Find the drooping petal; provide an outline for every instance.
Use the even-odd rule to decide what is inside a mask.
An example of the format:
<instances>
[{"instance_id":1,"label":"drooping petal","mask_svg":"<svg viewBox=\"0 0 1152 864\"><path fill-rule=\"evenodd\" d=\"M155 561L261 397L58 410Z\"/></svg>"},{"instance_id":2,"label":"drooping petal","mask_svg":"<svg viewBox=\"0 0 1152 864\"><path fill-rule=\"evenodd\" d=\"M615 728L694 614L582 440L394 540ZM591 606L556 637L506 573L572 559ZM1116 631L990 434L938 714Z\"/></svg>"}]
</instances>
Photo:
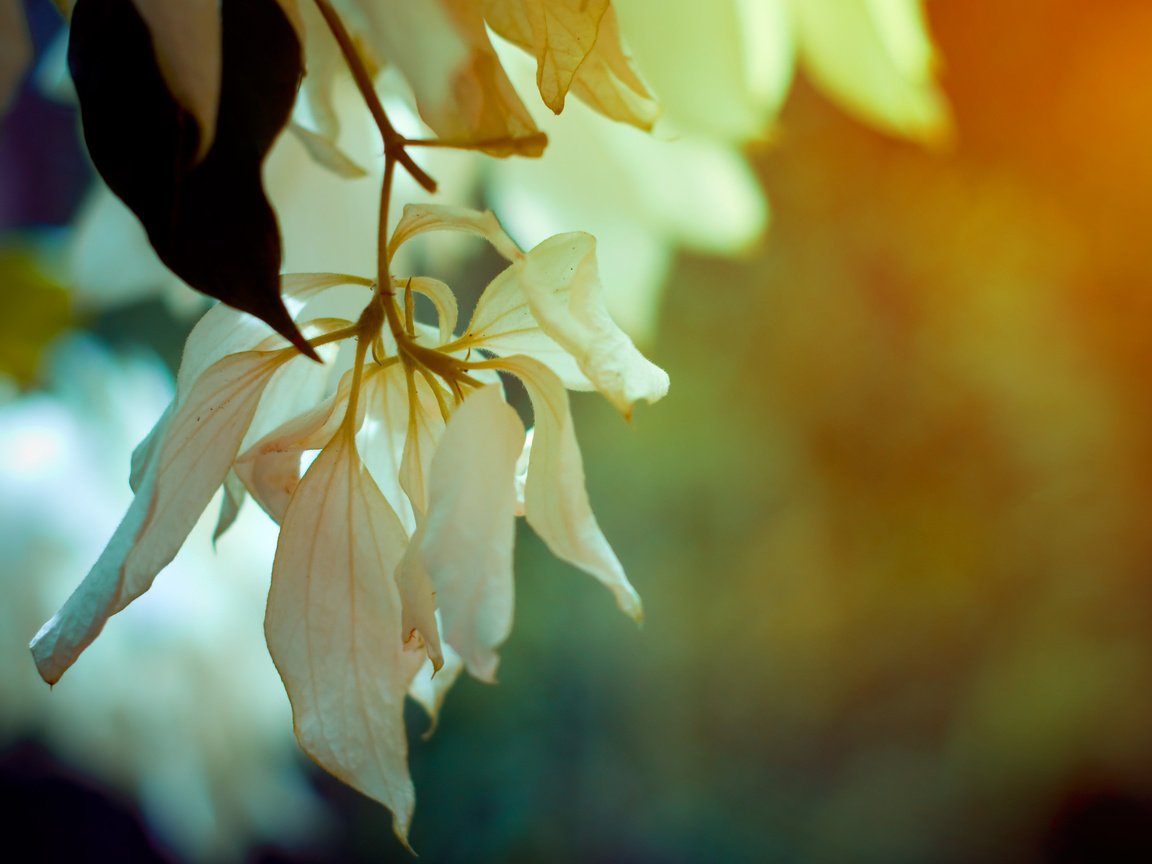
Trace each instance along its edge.
<instances>
[{"instance_id":1,"label":"drooping petal","mask_svg":"<svg viewBox=\"0 0 1152 864\"><path fill-rule=\"evenodd\" d=\"M458 307L455 295L450 287L442 281L428 277L412 277L407 279L393 279L393 287L405 291L410 290L415 294L422 294L430 300L437 311L438 323L438 345L450 342L458 320Z\"/></svg>"},{"instance_id":2,"label":"drooping petal","mask_svg":"<svg viewBox=\"0 0 1152 864\"><path fill-rule=\"evenodd\" d=\"M608 0L484 0L485 20L494 31L533 54L537 60L537 85L544 103L556 114L562 111L566 95L571 90L602 115L646 129L650 128L659 110L621 47L619 30L614 11Z\"/></svg>"},{"instance_id":3,"label":"drooping petal","mask_svg":"<svg viewBox=\"0 0 1152 864\"><path fill-rule=\"evenodd\" d=\"M443 664L437 671L431 660L426 660L424 665L415 676L409 690L409 696L421 706L429 716L430 726L422 737L426 740L432 736L438 724L438 717L446 695L459 676L464 667L461 657L447 643L442 646Z\"/></svg>"},{"instance_id":4,"label":"drooping petal","mask_svg":"<svg viewBox=\"0 0 1152 864\"><path fill-rule=\"evenodd\" d=\"M269 433L239 456L235 464L235 472L257 502L275 522L282 522L290 499L300 480L301 456L305 450L319 450L331 440L343 419L351 388L352 373L348 372L345 376L337 393L315 408L296 417ZM359 412L363 414L363 401Z\"/></svg>"},{"instance_id":5,"label":"drooping petal","mask_svg":"<svg viewBox=\"0 0 1152 864\"><path fill-rule=\"evenodd\" d=\"M209 309L195 325L186 340L177 377L177 402L181 401L201 374L221 358L231 354L254 350L272 335L273 331L263 322L249 314L219 303ZM300 273L281 276L281 289L287 308L295 317L307 302L311 301L328 289L345 284L372 285L371 281L347 274L325 273Z\"/></svg>"},{"instance_id":6,"label":"drooping petal","mask_svg":"<svg viewBox=\"0 0 1152 864\"><path fill-rule=\"evenodd\" d=\"M220 511L215 529L213 533L213 543L217 542L235 522L246 496L245 486L234 470L230 470L224 479Z\"/></svg>"},{"instance_id":7,"label":"drooping petal","mask_svg":"<svg viewBox=\"0 0 1152 864\"><path fill-rule=\"evenodd\" d=\"M946 100L935 82L936 52L928 33L921 0L838 0L834 1L791 0L790 5L795 21L802 57L815 83L861 120L888 132L933 145L945 142L951 131L951 119Z\"/></svg>"},{"instance_id":8,"label":"drooping petal","mask_svg":"<svg viewBox=\"0 0 1152 864\"><path fill-rule=\"evenodd\" d=\"M393 232L389 245L390 254L394 254L399 247L417 235L430 231L439 230L457 231L474 234L488 240L496 251L509 261L519 260L524 255L517 245L506 233L494 213L456 206L426 203L406 204L402 216Z\"/></svg>"},{"instance_id":9,"label":"drooping petal","mask_svg":"<svg viewBox=\"0 0 1152 864\"><path fill-rule=\"evenodd\" d=\"M543 362L557 374L568 388L580 390L595 389L572 355L552 337L542 331L520 282L518 266L514 265L500 273L485 289L478 301L468 328L460 339L464 347L476 347L503 356L514 354L526 354Z\"/></svg>"},{"instance_id":10,"label":"drooping petal","mask_svg":"<svg viewBox=\"0 0 1152 864\"><path fill-rule=\"evenodd\" d=\"M185 401L172 416L155 460L149 459L135 499L121 525L87 577L59 611L38 633L30 645L42 678L54 684L99 633L107 619L149 588L157 573L172 560L228 472L266 386L275 371L295 353L284 351L271 353L250 352L221 359L202 375Z\"/></svg>"},{"instance_id":11,"label":"drooping petal","mask_svg":"<svg viewBox=\"0 0 1152 864\"><path fill-rule=\"evenodd\" d=\"M524 438L524 429L515 411L505 402L499 387L487 386L468 396L450 419L431 464L428 506L399 568L398 579L426 573L434 588L443 626L443 637L461 656L470 673L483 680L493 680L498 662L496 650L510 632L513 608L512 555L516 501L514 475Z\"/></svg>"},{"instance_id":12,"label":"drooping petal","mask_svg":"<svg viewBox=\"0 0 1152 864\"><path fill-rule=\"evenodd\" d=\"M302 748L328 772L391 809L395 833L404 840L414 808L414 792L407 765L407 746L403 714L405 695L424 658L419 653L403 650L400 598L392 575L407 539L397 518L362 465L349 435L340 434L322 451L301 482L285 514L275 559L265 627L269 649L292 702L296 736Z\"/></svg>"},{"instance_id":13,"label":"drooping petal","mask_svg":"<svg viewBox=\"0 0 1152 864\"><path fill-rule=\"evenodd\" d=\"M524 510L528 522L556 556L568 561L594 576L611 590L623 612L638 620L643 616L640 598L628 580L618 559L602 532L591 510L586 491L582 459L571 416L567 393L559 379L542 364L528 357L516 356L490 361L492 366L512 373L523 381L532 403L535 421L524 494Z\"/></svg>"},{"instance_id":14,"label":"drooping petal","mask_svg":"<svg viewBox=\"0 0 1152 864\"><path fill-rule=\"evenodd\" d=\"M576 232L549 237L529 252L520 266L513 268L533 313L542 330L568 351L592 384L626 416L630 415L632 404L640 398L653 403L666 394L669 383L667 374L645 358L611 318L605 306L595 256L595 238L588 234Z\"/></svg>"},{"instance_id":15,"label":"drooping petal","mask_svg":"<svg viewBox=\"0 0 1152 864\"><path fill-rule=\"evenodd\" d=\"M367 23L366 35L377 54L394 63L411 86L422 118L443 140L458 142L485 142L484 151L497 156L520 155L539 156L546 144L504 71L488 38L479 6L470 0L444 0L414 3L409 0L376 0L357 4Z\"/></svg>"},{"instance_id":16,"label":"drooping petal","mask_svg":"<svg viewBox=\"0 0 1152 864\"><path fill-rule=\"evenodd\" d=\"M399 474L400 483L416 514L423 514L427 508L427 486L433 457L446 425L435 396L431 388L436 381L430 382L420 375L407 375L406 379L407 399L409 415Z\"/></svg>"}]
</instances>

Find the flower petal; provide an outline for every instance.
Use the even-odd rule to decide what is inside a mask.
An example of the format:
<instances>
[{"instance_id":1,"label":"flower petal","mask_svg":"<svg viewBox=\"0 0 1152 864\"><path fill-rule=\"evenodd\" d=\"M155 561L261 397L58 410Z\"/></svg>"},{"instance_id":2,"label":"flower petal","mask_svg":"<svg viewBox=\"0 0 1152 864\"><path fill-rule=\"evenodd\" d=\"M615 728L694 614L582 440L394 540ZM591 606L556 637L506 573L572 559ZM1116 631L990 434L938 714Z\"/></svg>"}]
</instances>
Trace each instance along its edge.
<instances>
[{"instance_id":1,"label":"flower petal","mask_svg":"<svg viewBox=\"0 0 1152 864\"><path fill-rule=\"evenodd\" d=\"M532 402L535 420L524 495L524 510L528 522L556 556L568 561L597 578L612 591L621 610L638 621L642 616L641 601L597 523L587 497L582 460L572 421L567 393L558 378L539 362L528 357L516 356L491 361L491 366L510 372L521 379Z\"/></svg>"},{"instance_id":2,"label":"flower petal","mask_svg":"<svg viewBox=\"0 0 1152 864\"><path fill-rule=\"evenodd\" d=\"M506 233L494 213L456 206L425 203L405 204L401 219L394 229L389 245L390 254L394 254L401 245L419 234L437 230L459 231L474 234L488 240L496 251L509 261L519 260L523 254L516 243Z\"/></svg>"},{"instance_id":3,"label":"flower petal","mask_svg":"<svg viewBox=\"0 0 1152 864\"><path fill-rule=\"evenodd\" d=\"M282 522L290 500L300 480L301 456L305 450L319 450L331 440L344 416L344 409L350 396L352 373L348 372L345 376L337 393L315 408L292 419L270 432L238 457L235 464L235 472L255 499L270 517L278 523Z\"/></svg>"},{"instance_id":4,"label":"flower petal","mask_svg":"<svg viewBox=\"0 0 1152 864\"><path fill-rule=\"evenodd\" d=\"M391 809L395 833L404 841L414 808L414 792L407 765L407 745L403 714L405 695L423 658L402 646L400 599L392 575L407 539L398 519L362 465L350 436L341 433L322 451L301 482L285 514L275 558L265 628L269 648L292 703L296 736L302 748L328 772Z\"/></svg>"},{"instance_id":5,"label":"flower petal","mask_svg":"<svg viewBox=\"0 0 1152 864\"><path fill-rule=\"evenodd\" d=\"M471 674L485 681L493 680L498 661L495 649L506 639L511 627L513 605L512 552L514 538L515 468L524 441L524 429L515 411L504 400L499 387L487 386L468 396L451 417L431 464L428 507L401 563L398 578L426 572L435 590L445 639L460 655Z\"/></svg>"},{"instance_id":6,"label":"flower petal","mask_svg":"<svg viewBox=\"0 0 1152 864\"><path fill-rule=\"evenodd\" d=\"M437 671L429 658L413 679L408 695L422 707L428 715L431 722L429 727L422 737L426 740L432 736L437 726L439 714L445 697L448 691L456 681L464 667L462 660L449 644L442 645L443 665Z\"/></svg>"},{"instance_id":7,"label":"flower petal","mask_svg":"<svg viewBox=\"0 0 1152 864\"><path fill-rule=\"evenodd\" d=\"M137 496L109 544L83 582L32 641L31 648L42 678L53 684L97 636L108 619L149 588L157 573L171 561L226 475L272 373L296 354L293 350L270 353L250 352L223 358L203 374L170 421L157 458L148 462Z\"/></svg>"},{"instance_id":8,"label":"flower petal","mask_svg":"<svg viewBox=\"0 0 1152 864\"><path fill-rule=\"evenodd\" d=\"M605 306L595 258L595 238L588 234L576 232L552 236L527 253L521 266L513 268L533 313L542 330L568 351L594 386L626 416L630 415L632 405L638 398L653 402L666 395L669 383L667 373L644 358L628 337L612 320Z\"/></svg>"}]
</instances>

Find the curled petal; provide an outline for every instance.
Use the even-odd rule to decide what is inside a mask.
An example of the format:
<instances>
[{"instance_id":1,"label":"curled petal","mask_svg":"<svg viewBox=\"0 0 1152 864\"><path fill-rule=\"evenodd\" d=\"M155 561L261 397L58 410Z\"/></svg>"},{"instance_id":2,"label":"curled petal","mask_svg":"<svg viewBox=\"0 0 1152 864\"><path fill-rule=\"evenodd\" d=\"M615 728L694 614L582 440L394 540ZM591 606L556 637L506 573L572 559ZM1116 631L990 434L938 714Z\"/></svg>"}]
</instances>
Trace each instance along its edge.
<instances>
[{"instance_id":1,"label":"curled petal","mask_svg":"<svg viewBox=\"0 0 1152 864\"><path fill-rule=\"evenodd\" d=\"M394 254L401 245L419 234L437 230L457 231L474 234L488 240L496 251L509 261L519 260L523 254L515 242L507 234L492 211L478 211L463 207L426 203L405 205L403 214L393 233L389 246L390 254Z\"/></svg>"},{"instance_id":2,"label":"curled petal","mask_svg":"<svg viewBox=\"0 0 1152 864\"><path fill-rule=\"evenodd\" d=\"M460 340L464 346L480 348L498 355L525 354L541 361L556 373L569 389L590 390L595 389L570 353L549 335L542 331L519 280L519 268L515 265L501 272L486 288L479 299L468 328Z\"/></svg>"},{"instance_id":3,"label":"curled petal","mask_svg":"<svg viewBox=\"0 0 1152 864\"><path fill-rule=\"evenodd\" d=\"M513 607L512 553L514 537L515 493L514 475L525 432L516 412L504 401L500 388L489 385L468 396L452 416L432 460L427 511L419 524L398 571L398 578L414 578L426 573L432 584L443 623L443 638L460 654L470 673L483 680L493 681L498 661L496 650L510 632Z\"/></svg>"},{"instance_id":4,"label":"curled petal","mask_svg":"<svg viewBox=\"0 0 1152 864\"><path fill-rule=\"evenodd\" d=\"M269 380L281 365L295 355L294 350L269 353L250 352L221 359L202 375L185 401L173 414L155 460L149 459L134 501L111 541L81 585L33 639L31 648L42 678L54 684L99 633L108 619L149 588L157 573L172 560L228 472Z\"/></svg>"},{"instance_id":5,"label":"curled petal","mask_svg":"<svg viewBox=\"0 0 1152 864\"><path fill-rule=\"evenodd\" d=\"M595 256L595 237L578 232L553 236L531 250L520 265L512 268L541 329L569 352L592 384L626 416L630 415L632 404L640 398L653 403L666 394L669 383L667 374L644 357L628 337L611 319L604 302Z\"/></svg>"},{"instance_id":6,"label":"curled petal","mask_svg":"<svg viewBox=\"0 0 1152 864\"><path fill-rule=\"evenodd\" d=\"M490 365L516 375L524 384L532 403L535 420L524 494L524 509L527 521L555 554L591 574L611 590L621 610L638 621L643 616L640 598L628 580L618 559L602 532L591 510L586 491L581 453L575 435L567 393L559 379L541 363L528 357L515 356L491 361Z\"/></svg>"},{"instance_id":7,"label":"curled petal","mask_svg":"<svg viewBox=\"0 0 1152 864\"><path fill-rule=\"evenodd\" d=\"M393 279L393 287L411 291L415 294L423 294L432 302L437 312L438 320L438 344L445 344L451 340L458 320L458 307L455 295L450 287L442 281L428 277L414 277L407 279Z\"/></svg>"},{"instance_id":8,"label":"curled petal","mask_svg":"<svg viewBox=\"0 0 1152 864\"><path fill-rule=\"evenodd\" d=\"M317 407L296 417L269 433L243 453L235 462L235 473L269 516L278 523L282 521L290 499L300 480L301 457L305 450L318 450L331 440L344 416L343 408L348 404L352 375L350 371L345 376L337 393ZM359 409L363 413L363 402Z\"/></svg>"},{"instance_id":9,"label":"curled petal","mask_svg":"<svg viewBox=\"0 0 1152 864\"><path fill-rule=\"evenodd\" d=\"M439 714L445 697L448 691L456 681L464 667L462 660L449 644L442 645L443 665L437 670L429 658L414 678L409 690L409 696L421 706L429 716L430 726L423 736L425 740L432 736L437 726Z\"/></svg>"},{"instance_id":10,"label":"curled petal","mask_svg":"<svg viewBox=\"0 0 1152 864\"><path fill-rule=\"evenodd\" d=\"M392 574L407 540L401 525L360 461L351 435L339 434L310 467L285 512L275 558L265 624L268 647L292 702L295 731L301 747L328 772L391 809L395 833L404 841L414 808L414 792L407 765L407 747L403 713L405 695L423 659L419 653L404 650L401 637L401 602Z\"/></svg>"}]
</instances>

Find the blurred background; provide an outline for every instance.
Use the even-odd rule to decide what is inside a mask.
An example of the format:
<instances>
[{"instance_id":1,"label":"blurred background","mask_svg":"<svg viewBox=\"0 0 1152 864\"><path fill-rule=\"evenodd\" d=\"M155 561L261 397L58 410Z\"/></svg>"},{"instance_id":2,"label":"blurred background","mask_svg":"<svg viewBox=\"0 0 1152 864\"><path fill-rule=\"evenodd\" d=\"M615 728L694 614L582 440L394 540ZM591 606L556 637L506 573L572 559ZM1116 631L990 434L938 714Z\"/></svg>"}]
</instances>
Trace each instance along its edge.
<instances>
[{"instance_id":1,"label":"blurred background","mask_svg":"<svg viewBox=\"0 0 1152 864\"><path fill-rule=\"evenodd\" d=\"M934 1L925 5L947 115L901 128L836 95L818 60L801 61L760 133L725 136L756 191L739 193L749 220L762 220L721 256L663 230L668 266L654 268L633 328L673 380L670 396L626 422L592 396L573 399L593 507L647 606L643 630L616 613L607 592L553 557L524 525L517 539L517 619L495 687L462 678L448 696L434 736L418 710L410 712L411 764L419 799L411 843L430 862L1079 862L1152 860L1152 249L1152 7L1141 0ZM37 679L25 644L90 566L128 502L127 456L170 399L172 371L196 301L145 291L111 302L73 294L77 212L91 182L72 107L52 96L51 66L42 60L0 126L0 582L0 814L7 842L37 844L48 860L318 862L407 861L383 810L312 767L294 750L286 701L262 645L261 614L276 531L252 504L215 554L205 525L149 595L122 614L52 693ZM477 203L508 203L512 227L533 217L499 167L469 182ZM26 3L41 59L59 26L48 2ZM723 220L725 202L710 200L681 221ZM457 260L443 268L460 277L489 265ZM825 48L851 60L852 39ZM605 163L589 152L588 178Z\"/></svg>"}]
</instances>

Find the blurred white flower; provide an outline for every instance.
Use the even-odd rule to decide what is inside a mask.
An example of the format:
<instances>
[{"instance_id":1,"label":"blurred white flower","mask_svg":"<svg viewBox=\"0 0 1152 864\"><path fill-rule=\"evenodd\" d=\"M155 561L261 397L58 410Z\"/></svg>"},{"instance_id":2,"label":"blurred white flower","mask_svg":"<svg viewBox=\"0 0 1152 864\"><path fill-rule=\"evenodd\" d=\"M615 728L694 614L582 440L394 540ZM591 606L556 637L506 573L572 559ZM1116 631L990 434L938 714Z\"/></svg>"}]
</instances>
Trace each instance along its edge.
<instances>
[{"instance_id":1,"label":"blurred white flower","mask_svg":"<svg viewBox=\"0 0 1152 864\"><path fill-rule=\"evenodd\" d=\"M239 861L256 842L292 843L318 824L321 812L304 780L288 728L289 707L260 639L259 626L276 529L255 509L240 516L216 557L211 544L212 522L202 519L167 574L82 661L83 670L49 691L27 661L27 639L74 586L75 572L94 559L131 495L122 473L133 445L171 396L170 377L157 361L142 356L114 356L93 342L75 338L56 351L49 376L50 389L0 405L0 542L5 603L0 604L0 648L8 659L0 665L0 733L7 740L26 735L42 736L61 756L139 801L157 834L191 861Z\"/></svg>"}]
</instances>

